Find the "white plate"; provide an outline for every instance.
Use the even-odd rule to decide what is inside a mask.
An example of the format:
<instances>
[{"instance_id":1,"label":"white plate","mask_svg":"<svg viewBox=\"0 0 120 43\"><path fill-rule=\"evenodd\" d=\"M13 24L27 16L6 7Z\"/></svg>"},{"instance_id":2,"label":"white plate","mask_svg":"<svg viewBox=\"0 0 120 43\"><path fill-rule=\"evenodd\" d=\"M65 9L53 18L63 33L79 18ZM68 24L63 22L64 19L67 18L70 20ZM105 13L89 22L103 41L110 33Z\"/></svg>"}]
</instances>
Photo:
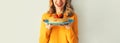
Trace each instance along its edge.
<instances>
[{"instance_id":1,"label":"white plate","mask_svg":"<svg viewBox=\"0 0 120 43\"><path fill-rule=\"evenodd\" d=\"M73 22L75 20L71 19L68 19L68 22L49 22L49 20L44 20L45 23L52 25L67 25Z\"/></svg>"}]
</instances>

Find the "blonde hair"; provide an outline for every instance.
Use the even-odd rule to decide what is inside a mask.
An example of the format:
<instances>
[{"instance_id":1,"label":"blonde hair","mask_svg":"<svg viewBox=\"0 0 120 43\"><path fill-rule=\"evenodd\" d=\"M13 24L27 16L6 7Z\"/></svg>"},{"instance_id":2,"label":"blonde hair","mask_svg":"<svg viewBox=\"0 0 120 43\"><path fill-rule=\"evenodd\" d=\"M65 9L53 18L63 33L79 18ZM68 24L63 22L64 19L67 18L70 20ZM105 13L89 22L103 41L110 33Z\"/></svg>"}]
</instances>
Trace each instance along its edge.
<instances>
[{"instance_id":1,"label":"blonde hair","mask_svg":"<svg viewBox=\"0 0 120 43\"><path fill-rule=\"evenodd\" d=\"M73 14L73 8L71 4L71 0L67 0L64 7L64 12L62 13L67 14L64 16L68 17L71 17ZM54 5L53 0L50 0L49 3L49 7L50 5L48 12L48 13L53 14L57 13L56 12L56 10Z\"/></svg>"}]
</instances>

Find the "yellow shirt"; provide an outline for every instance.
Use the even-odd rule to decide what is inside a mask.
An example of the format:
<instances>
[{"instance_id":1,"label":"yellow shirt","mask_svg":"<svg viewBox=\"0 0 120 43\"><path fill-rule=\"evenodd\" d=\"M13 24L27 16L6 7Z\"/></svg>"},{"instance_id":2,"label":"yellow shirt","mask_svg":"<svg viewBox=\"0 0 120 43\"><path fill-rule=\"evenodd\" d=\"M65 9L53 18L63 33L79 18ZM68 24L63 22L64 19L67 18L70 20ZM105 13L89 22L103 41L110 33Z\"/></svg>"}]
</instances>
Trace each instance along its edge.
<instances>
[{"instance_id":1,"label":"yellow shirt","mask_svg":"<svg viewBox=\"0 0 120 43\"><path fill-rule=\"evenodd\" d=\"M52 27L52 29L51 30L47 29L44 22L43 21L44 19L48 19L50 14L46 13L42 15L42 19L40 29L40 38L39 43L78 43L78 22L77 17L75 13L74 12L72 17L69 18L72 18L74 21L72 24L70 29L67 29L63 26L56 26Z\"/></svg>"}]
</instances>

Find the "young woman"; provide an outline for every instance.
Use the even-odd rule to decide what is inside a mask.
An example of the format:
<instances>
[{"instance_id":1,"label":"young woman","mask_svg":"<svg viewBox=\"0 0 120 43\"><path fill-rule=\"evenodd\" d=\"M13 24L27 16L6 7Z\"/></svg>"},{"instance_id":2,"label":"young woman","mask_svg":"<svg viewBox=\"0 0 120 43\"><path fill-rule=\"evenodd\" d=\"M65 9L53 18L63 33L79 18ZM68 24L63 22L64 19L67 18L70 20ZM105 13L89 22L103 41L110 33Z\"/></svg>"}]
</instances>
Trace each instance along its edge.
<instances>
[{"instance_id":1,"label":"young woman","mask_svg":"<svg viewBox=\"0 0 120 43\"><path fill-rule=\"evenodd\" d=\"M50 7L48 12L43 14L42 16L42 20L40 30L40 38L39 43L78 43L78 22L76 14L75 14L71 5L71 0L50 0L49 5L50 3ZM58 26L47 24L43 21L46 19L49 19L50 17L59 18L59 19L66 18L70 18L74 20L73 22L67 25L60 25Z\"/></svg>"}]
</instances>

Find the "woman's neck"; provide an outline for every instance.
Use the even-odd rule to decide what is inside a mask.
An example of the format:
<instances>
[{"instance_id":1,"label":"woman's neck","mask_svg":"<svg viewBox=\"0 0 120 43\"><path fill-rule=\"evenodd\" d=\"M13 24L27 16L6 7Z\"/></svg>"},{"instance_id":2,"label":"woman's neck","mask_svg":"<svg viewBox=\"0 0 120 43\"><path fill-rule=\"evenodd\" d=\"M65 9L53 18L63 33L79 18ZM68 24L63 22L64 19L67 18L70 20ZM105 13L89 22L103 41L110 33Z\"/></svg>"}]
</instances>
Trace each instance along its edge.
<instances>
[{"instance_id":1,"label":"woman's neck","mask_svg":"<svg viewBox=\"0 0 120 43\"><path fill-rule=\"evenodd\" d=\"M56 10L56 14L58 14L58 15L63 13L63 9L61 8L57 8Z\"/></svg>"}]
</instances>

